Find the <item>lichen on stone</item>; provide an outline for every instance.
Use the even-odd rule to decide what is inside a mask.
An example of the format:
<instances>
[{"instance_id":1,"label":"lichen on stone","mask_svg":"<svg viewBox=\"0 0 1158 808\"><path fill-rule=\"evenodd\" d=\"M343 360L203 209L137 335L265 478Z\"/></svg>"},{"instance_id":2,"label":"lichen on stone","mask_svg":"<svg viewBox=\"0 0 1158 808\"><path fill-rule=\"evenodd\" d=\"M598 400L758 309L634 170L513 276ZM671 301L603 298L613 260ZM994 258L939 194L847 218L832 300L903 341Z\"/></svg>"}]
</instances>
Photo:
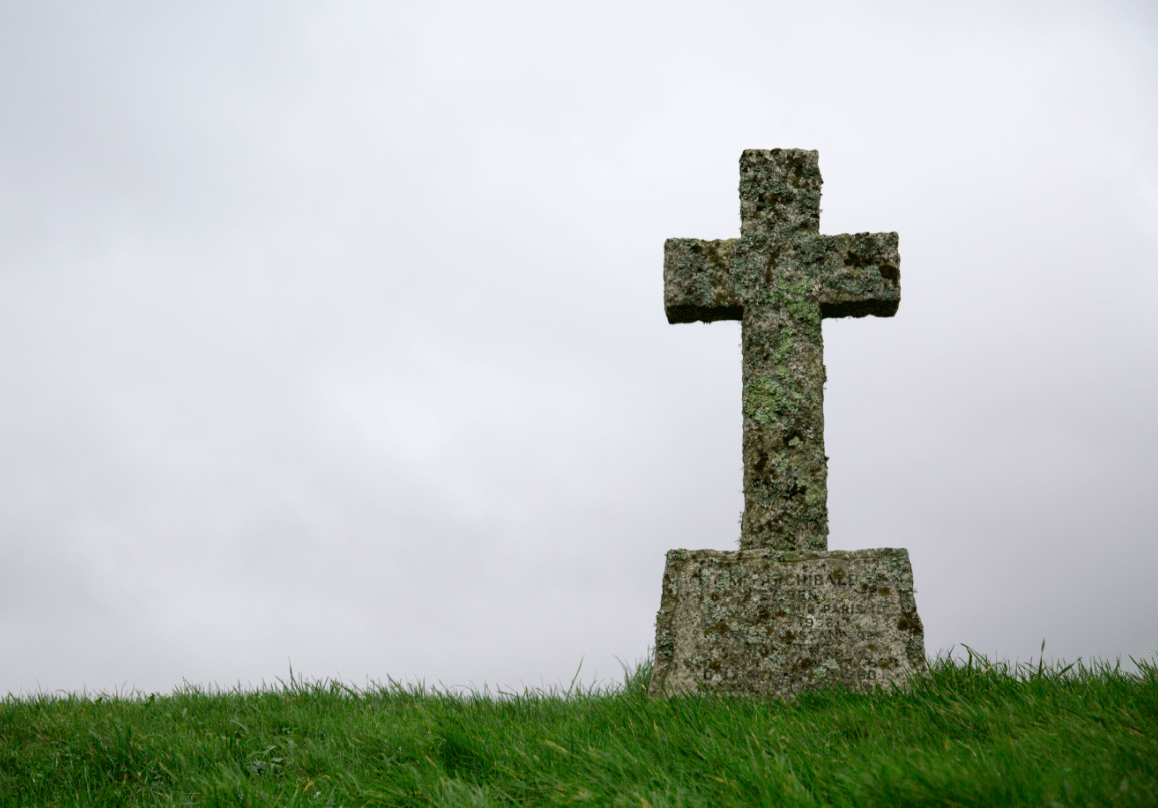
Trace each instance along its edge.
<instances>
[{"instance_id":1,"label":"lichen on stone","mask_svg":"<svg viewBox=\"0 0 1158 808\"><path fill-rule=\"evenodd\" d=\"M815 150L745 150L740 160L741 238L728 240L670 239L665 243L665 308L670 323L739 319L742 324L743 374L743 449L745 509L741 524L740 547L817 550L827 547L827 466L823 438L823 389L826 377L823 361L822 317L893 315L900 300L899 261L896 233L825 236L819 234L819 208L822 180Z\"/></svg>"},{"instance_id":2,"label":"lichen on stone","mask_svg":"<svg viewBox=\"0 0 1158 808\"><path fill-rule=\"evenodd\" d=\"M705 690L718 693L789 696L813 686L836 683L855 689L905 684L909 676L925 672L923 630L910 586L912 575L906 550L900 549L791 553L761 549L734 551L702 550L669 555L664 580L679 583L665 588L657 623L657 657L649 692L658 697Z\"/></svg>"},{"instance_id":3,"label":"lichen on stone","mask_svg":"<svg viewBox=\"0 0 1158 808\"><path fill-rule=\"evenodd\" d=\"M823 390L825 379L821 319L828 317L892 316L900 302L897 233L823 236L819 234L820 175L816 151L746 150L741 157L741 237L727 240L670 239L664 244L665 309L670 323L741 320L744 505L739 552L673 550L668 553L656 630L656 659L649 692L656 696L698 692L790 696L814 685L842 684L854 689L906 683L908 676L925 670L923 627L917 614L908 555L903 549L827 552L827 458L824 453Z\"/></svg>"}]
</instances>

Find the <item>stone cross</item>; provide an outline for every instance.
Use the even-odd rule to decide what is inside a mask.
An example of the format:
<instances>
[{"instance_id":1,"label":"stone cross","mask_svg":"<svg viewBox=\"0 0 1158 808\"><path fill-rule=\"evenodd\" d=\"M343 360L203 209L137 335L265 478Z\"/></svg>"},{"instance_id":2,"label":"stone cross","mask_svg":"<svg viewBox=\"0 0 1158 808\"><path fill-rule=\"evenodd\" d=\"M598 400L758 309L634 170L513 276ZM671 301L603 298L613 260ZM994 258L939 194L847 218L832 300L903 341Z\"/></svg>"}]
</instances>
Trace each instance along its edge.
<instances>
[{"instance_id":1,"label":"stone cross","mask_svg":"<svg viewBox=\"0 0 1158 808\"><path fill-rule=\"evenodd\" d=\"M821 178L817 150L744 150L740 162L741 238L728 240L668 239L665 244L665 310L669 323L742 321L744 509L740 548L819 551L827 550L827 468L823 437L823 386L825 381L821 318L895 314L900 300L898 233L819 235Z\"/></svg>"},{"instance_id":2,"label":"stone cross","mask_svg":"<svg viewBox=\"0 0 1158 808\"><path fill-rule=\"evenodd\" d=\"M825 317L895 314L900 299L897 233L821 236L818 228L821 179L817 151L745 150L740 161L741 238L721 241L670 239L665 244L665 307L670 323L739 319L742 324L743 372L743 446L745 507L739 551L673 549L667 553L649 694L657 697L699 693L789 697L813 686L843 685L855 689L906 685L910 677L927 672L922 623L917 613L911 564L904 548L827 551L826 464L823 441L823 356L820 321Z\"/></svg>"}]
</instances>

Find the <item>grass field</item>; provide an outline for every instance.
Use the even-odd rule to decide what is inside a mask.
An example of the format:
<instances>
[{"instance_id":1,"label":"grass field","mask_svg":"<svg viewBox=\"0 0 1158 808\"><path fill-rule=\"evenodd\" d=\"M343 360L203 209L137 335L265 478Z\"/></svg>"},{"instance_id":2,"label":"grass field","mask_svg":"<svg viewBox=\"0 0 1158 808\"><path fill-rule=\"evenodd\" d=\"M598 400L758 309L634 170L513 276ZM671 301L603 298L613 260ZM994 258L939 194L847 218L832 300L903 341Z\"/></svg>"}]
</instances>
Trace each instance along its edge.
<instances>
[{"instance_id":1,"label":"grass field","mask_svg":"<svg viewBox=\"0 0 1158 808\"><path fill-rule=\"evenodd\" d=\"M964 662L942 658L907 692L813 691L791 703L695 697L660 702L646 698L647 663L628 673L622 687L576 692L459 695L391 684L359 691L337 682L310 683L294 680L256 691L207 692L191 686L170 696L9 696L0 706L0 806L134 806L157 805L256 806L483 806L487 805L648 806L1066 806L1091 805L1158 806L1158 669L1144 662L1134 674L1109 665L1013 666L970 655Z\"/></svg>"}]
</instances>

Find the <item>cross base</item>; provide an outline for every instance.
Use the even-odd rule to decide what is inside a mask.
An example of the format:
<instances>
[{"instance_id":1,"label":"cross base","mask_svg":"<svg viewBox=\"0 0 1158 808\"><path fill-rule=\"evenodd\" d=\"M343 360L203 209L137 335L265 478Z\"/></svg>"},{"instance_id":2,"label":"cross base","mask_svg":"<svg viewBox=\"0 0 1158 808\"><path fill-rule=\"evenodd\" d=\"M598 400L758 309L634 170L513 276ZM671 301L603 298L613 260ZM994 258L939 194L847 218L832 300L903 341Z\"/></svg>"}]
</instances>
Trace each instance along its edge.
<instances>
[{"instance_id":1,"label":"cross base","mask_svg":"<svg viewBox=\"0 0 1158 808\"><path fill-rule=\"evenodd\" d=\"M915 605L912 570L906 549L801 552L753 549L736 551L672 550L667 553L661 604L656 623L655 661L648 693L654 698L703 692L724 695L790 697L810 687L840 685L856 690L893 685L904 686L912 675L927 674L923 630Z\"/></svg>"}]
</instances>

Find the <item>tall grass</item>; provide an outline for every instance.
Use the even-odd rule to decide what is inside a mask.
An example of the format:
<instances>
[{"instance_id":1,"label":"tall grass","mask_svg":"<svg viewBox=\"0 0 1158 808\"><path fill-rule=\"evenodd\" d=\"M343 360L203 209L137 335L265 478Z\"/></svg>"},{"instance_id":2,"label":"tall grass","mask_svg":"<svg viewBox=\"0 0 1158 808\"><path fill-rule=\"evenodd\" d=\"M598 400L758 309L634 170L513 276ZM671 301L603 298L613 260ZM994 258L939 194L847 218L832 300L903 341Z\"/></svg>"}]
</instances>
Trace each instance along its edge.
<instances>
[{"instance_id":1,"label":"tall grass","mask_svg":"<svg viewBox=\"0 0 1158 808\"><path fill-rule=\"evenodd\" d=\"M621 687L465 695L394 683L358 690L335 681L309 682L295 679L256 691L209 692L190 686L170 696L10 696L0 704L0 805L411 806L561 805L684 806L993 806L1158 805L1158 668L1143 662L1133 674L1109 664L1036 666L993 663L971 652L965 661L942 657L908 691L853 693L836 689L810 692L789 703L699 696L662 701L647 699L648 663L627 671Z\"/></svg>"}]
</instances>

